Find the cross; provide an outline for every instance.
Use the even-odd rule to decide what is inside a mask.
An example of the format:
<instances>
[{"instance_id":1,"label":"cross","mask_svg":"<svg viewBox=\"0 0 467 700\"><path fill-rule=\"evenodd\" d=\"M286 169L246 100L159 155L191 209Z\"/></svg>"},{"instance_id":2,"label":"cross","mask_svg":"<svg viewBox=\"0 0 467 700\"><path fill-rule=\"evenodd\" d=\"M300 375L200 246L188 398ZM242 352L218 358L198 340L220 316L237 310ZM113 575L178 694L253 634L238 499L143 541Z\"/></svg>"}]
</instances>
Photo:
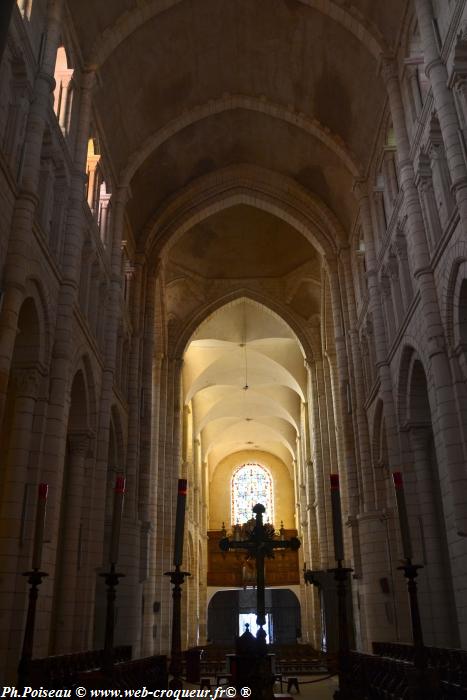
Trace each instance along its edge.
<instances>
[{"instance_id":1,"label":"cross","mask_svg":"<svg viewBox=\"0 0 467 700\"><path fill-rule=\"evenodd\" d=\"M272 540L273 535L270 528L266 528L263 522L263 515L265 508L261 503L252 507L255 514L255 525L248 539L241 541L235 541L225 537L219 541L220 550L226 552L230 549L243 549L256 559L257 616L256 621L259 628L256 636L259 642L265 646L266 640L266 633L263 628L266 622L265 613L265 558L274 558L274 549L290 549L295 552L300 548L301 544L298 538L294 537L289 540Z\"/></svg>"}]
</instances>

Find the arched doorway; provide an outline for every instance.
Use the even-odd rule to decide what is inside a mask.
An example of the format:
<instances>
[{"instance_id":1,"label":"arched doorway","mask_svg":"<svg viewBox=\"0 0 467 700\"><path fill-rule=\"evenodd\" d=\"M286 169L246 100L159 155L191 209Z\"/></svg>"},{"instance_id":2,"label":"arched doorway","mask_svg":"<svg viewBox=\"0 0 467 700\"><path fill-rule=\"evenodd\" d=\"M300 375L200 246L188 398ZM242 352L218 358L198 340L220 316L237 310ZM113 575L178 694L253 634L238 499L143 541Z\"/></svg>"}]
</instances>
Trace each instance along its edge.
<instances>
[{"instance_id":1,"label":"arched doorway","mask_svg":"<svg viewBox=\"0 0 467 700\"><path fill-rule=\"evenodd\" d=\"M255 635L256 591L252 588L238 591L233 590L216 592L210 600L208 608L208 638L210 643L220 646L233 646L234 639L245 631L245 625L248 624L251 632ZM299 600L296 594L290 589L266 589L266 620L267 642L271 644L294 644L301 639L301 610Z\"/></svg>"}]
</instances>

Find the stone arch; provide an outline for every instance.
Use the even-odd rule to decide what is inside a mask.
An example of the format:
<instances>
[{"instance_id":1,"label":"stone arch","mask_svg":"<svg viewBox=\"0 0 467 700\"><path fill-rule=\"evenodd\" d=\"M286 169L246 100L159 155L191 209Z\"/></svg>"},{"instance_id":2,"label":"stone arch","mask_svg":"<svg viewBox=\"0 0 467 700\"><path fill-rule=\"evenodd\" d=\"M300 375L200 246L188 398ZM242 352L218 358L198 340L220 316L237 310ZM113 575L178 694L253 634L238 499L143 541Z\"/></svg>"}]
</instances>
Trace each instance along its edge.
<instances>
[{"instance_id":1,"label":"stone arch","mask_svg":"<svg viewBox=\"0 0 467 700\"><path fill-rule=\"evenodd\" d=\"M447 287L445 297L445 309L446 327L448 342L453 350L460 344L467 343L467 289L466 285L467 275L467 257L459 257L453 262L447 283Z\"/></svg>"},{"instance_id":2,"label":"stone arch","mask_svg":"<svg viewBox=\"0 0 467 700\"><path fill-rule=\"evenodd\" d=\"M24 447L29 446L32 438L32 428L36 404L41 387L44 383L45 337L43 316L41 319L41 305L37 303L36 294L26 296L20 308L17 323L17 331L8 381L4 416L1 428L0 457L3 468L0 473L0 482L3 486L15 473L14 481L19 483L23 481L22 488L26 484L29 465L29 450Z\"/></svg>"},{"instance_id":3,"label":"stone arch","mask_svg":"<svg viewBox=\"0 0 467 700\"><path fill-rule=\"evenodd\" d=\"M302 327L299 322L291 313L288 309L279 305L276 301L247 288L241 287L241 288L210 301L199 309L197 313L192 315L190 322L186 324L176 338L173 339L173 348L175 357L182 357L190 341L198 326L209 316L219 309L228 304L242 298L253 301L266 307L271 312L287 323L295 334L301 347L305 357L312 358L313 354L310 341L304 333Z\"/></svg>"},{"instance_id":4,"label":"stone arch","mask_svg":"<svg viewBox=\"0 0 467 700\"><path fill-rule=\"evenodd\" d=\"M416 376L420 376L420 364L423 369L423 373L426 375L424 363L415 345L406 345L402 350L398 374L397 409L397 413L399 425L403 427L407 427L411 420L414 412L415 406L414 402L410 400L410 390L414 369L416 372ZM416 395L412 398L416 401Z\"/></svg>"},{"instance_id":5,"label":"stone arch","mask_svg":"<svg viewBox=\"0 0 467 700\"><path fill-rule=\"evenodd\" d=\"M238 204L245 204L264 210L288 223L300 233L325 257L331 259L335 257L339 243L345 240L345 232L332 212L316 197L305 190L291 179L267 170L247 165L236 165L200 178L167 203L166 207L148 223L144 245L147 252L158 257L163 257L174 243L195 224L222 210Z\"/></svg>"},{"instance_id":6,"label":"stone arch","mask_svg":"<svg viewBox=\"0 0 467 700\"><path fill-rule=\"evenodd\" d=\"M402 426L408 431L408 441L410 453L405 471L406 493L409 511L412 516L410 520L410 532L414 553L414 559L422 561L427 573L420 580L420 607L424 631L429 644L444 646L455 646L458 642L458 635L449 559L442 488L443 466L439 461L433 425L436 417L435 407L430 399L430 386L424 363L414 347L406 346L403 352L400 369L399 390L399 414Z\"/></svg>"},{"instance_id":7,"label":"stone arch","mask_svg":"<svg viewBox=\"0 0 467 700\"><path fill-rule=\"evenodd\" d=\"M92 391L89 385L89 369L86 357L82 357L73 375L70 388L65 461L63 470L54 587L54 598L50 645L52 653L67 653L83 646L85 635L85 620L82 614L85 592L85 587L79 587L77 572L83 567L86 557L86 527L90 504L84 496L85 476L87 462L91 454L93 437L90 427L93 421L90 415L92 403Z\"/></svg>"},{"instance_id":8,"label":"stone arch","mask_svg":"<svg viewBox=\"0 0 467 700\"><path fill-rule=\"evenodd\" d=\"M111 408L110 416L106 474L105 475L105 498L103 518L102 541L102 559L99 563L106 571L109 564L109 557L112 527L114 495L117 474L124 474L126 462L121 416L118 406L114 404ZM107 601L106 590L103 579L98 577L95 584L94 615L94 625L93 636L95 648L103 648L105 639L106 601ZM120 635L122 622L117 615L116 635Z\"/></svg>"},{"instance_id":9,"label":"stone arch","mask_svg":"<svg viewBox=\"0 0 467 700\"><path fill-rule=\"evenodd\" d=\"M97 69L103 65L122 42L127 39L144 24L163 12L167 11L181 2L181 0L150 0L147 4L138 5L134 10L122 13L112 27L107 27L96 40L90 52L87 62L92 68ZM376 27L372 24L353 6L351 11L341 4L332 0L325 2L321 0L298 0L304 4L324 14L352 33L355 37L377 62L382 54L387 51L386 42Z\"/></svg>"},{"instance_id":10,"label":"stone arch","mask_svg":"<svg viewBox=\"0 0 467 700\"><path fill-rule=\"evenodd\" d=\"M27 295L20 308L17 321L17 330L6 391L5 409L0 427L0 491L8 496L7 503L0 506L0 527L3 533L0 543L0 557L9 557L9 570L20 575L26 565L30 569L33 537L33 523L35 518L37 486L40 480L40 468L36 457L37 443L37 432L34 428L38 398L45 393L47 384L44 374L45 342L44 325L40 307L34 295ZM23 607L26 603L22 589L15 605L10 597L16 592L13 583L3 594L4 598L5 630L10 629L5 619L10 605L14 615L11 626L12 634L19 635L23 633Z\"/></svg>"},{"instance_id":11,"label":"stone arch","mask_svg":"<svg viewBox=\"0 0 467 700\"><path fill-rule=\"evenodd\" d=\"M299 128L310 136L315 138L332 151L341 161L344 166L354 178L359 178L362 169L354 154L350 152L340 137L331 133L329 129L322 126L317 119L312 119L287 107L272 102L266 99L242 94L234 95L228 94L220 98L198 106L184 113L161 128L149 137L133 155L121 174L121 181L123 186L127 187L138 170L149 157L166 141L185 128L202 120L224 112L239 109L257 112L273 117Z\"/></svg>"},{"instance_id":12,"label":"stone arch","mask_svg":"<svg viewBox=\"0 0 467 700\"><path fill-rule=\"evenodd\" d=\"M81 374L83 385L83 395L86 397L85 410L79 419L76 415L76 425L80 424L79 429L89 430L95 432L97 428L98 413L97 390L97 384L94 370L91 359L87 353L83 353L80 346L76 352L73 364L74 368L70 376L69 387L68 393L71 412L72 400L72 394L73 384L78 372Z\"/></svg>"}]
</instances>

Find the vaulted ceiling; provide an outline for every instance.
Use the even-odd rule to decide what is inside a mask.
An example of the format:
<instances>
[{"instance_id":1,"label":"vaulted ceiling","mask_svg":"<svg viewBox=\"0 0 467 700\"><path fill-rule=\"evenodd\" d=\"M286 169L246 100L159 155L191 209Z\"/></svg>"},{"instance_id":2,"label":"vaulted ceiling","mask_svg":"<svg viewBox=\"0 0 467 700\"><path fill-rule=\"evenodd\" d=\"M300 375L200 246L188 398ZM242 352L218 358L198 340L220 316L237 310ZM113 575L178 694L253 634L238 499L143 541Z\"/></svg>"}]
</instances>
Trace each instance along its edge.
<instances>
[{"instance_id":1,"label":"vaulted ceiling","mask_svg":"<svg viewBox=\"0 0 467 700\"><path fill-rule=\"evenodd\" d=\"M229 454L243 450L257 450L274 454L291 468L296 455L296 441L300 431L300 406L306 395L306 377L303 352L297 339L287 324L266 308L251 300L240 299L221 308L202 323L194 335L185 354L183 377L184 400L187 405L192 404L194 437L201 440L203 456L209 463L211 472L222 459Z\"/></svg>"},{"instance_id":2,"label":"vaulted ceiling","mask_svg":"<svg viewBox=\"0 0 467 700\"><path fill-rule=\"evenodd\" d=\"M375 129L384 105L385 91L379 72L380 55L396 47L407 0L199 0L114 0L108 3L94 0L69 1L69 10L85 64L98 68L99 80L95 103L116 177L131 182L132 196L128 212L137 235L169 196L174 197L180 189L201 176L238 162L254 164L288 176L318 196L347 230L352 224L356 206L351 193L353 177L366 169L372 152Z\"/></svg>"},{"instance_id":3,"label":"vaulted ceiling","mask_svg":"<svg viewBox=\"0 0 467 700\"><path fill-rule=\"evenodd\" d=\"M254 282L289 310L303 330L315 324L322 305L321 258L344 244L358 215L352 188L355 178L367 173L387 98L380 72L381 55L397 50L408 0L114 0L68 0L68 7L85 64L99 74L94 103L109 160L118 184L131 186L127 211L137 248L164 265L166 317L183 329L215 293L239 295ZM195 437L201 438L204 455L213 466L228 453L249 448L272 452L291 466L296 450L300 405L306 395L302 350L290 328L262 305L243 298L222 308L202 322L186 350L183 377L185 401L193 407Z\"/></svg>"}]
</instances>

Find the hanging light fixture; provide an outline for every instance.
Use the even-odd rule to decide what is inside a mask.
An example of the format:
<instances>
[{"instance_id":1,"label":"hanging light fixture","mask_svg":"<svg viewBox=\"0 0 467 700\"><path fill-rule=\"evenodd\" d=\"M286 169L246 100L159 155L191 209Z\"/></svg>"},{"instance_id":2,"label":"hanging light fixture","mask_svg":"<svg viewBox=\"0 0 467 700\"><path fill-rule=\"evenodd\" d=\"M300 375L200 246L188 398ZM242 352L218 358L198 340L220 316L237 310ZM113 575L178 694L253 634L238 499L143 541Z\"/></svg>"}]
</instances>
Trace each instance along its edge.
<instances>
[{"instance_id":1,"label":"hanging light fixture","mask_svg":"<svg viewBox=\"0 0 467 700\"><path fill-rule=\"evenodd\" d=\"M248 379L248 370L247 349L246 316L246 303L244 300L243 305L243 327L242 340L242 344L244 351L244 357L245 379L245 383L243 389L245 391L249 390Z\"/></svg>"}]
</instances>

